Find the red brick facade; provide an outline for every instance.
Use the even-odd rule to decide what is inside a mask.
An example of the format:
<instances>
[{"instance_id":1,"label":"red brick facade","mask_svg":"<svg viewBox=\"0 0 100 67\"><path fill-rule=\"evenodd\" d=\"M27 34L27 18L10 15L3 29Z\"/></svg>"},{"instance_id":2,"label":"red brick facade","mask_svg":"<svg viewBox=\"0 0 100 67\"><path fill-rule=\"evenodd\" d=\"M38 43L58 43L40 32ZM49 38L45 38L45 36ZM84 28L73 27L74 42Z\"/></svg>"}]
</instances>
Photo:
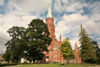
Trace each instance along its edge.
<instances>
[{"instance_id":1,"label":"red brick facade","mask_svg":"<svg viewBox=\"0 0 100 67\"><path fill-rule=\"evenodd\" d=\"M46 59L43 61L48 62L59 62L63 63L64 61L63 62L63 57L61 57L61 52L59 48L60 48L60 45L62 40L61 39L61 34L60 37L60 41L57 40L55 35L55 31L54 20L52 16L52 14L50 6L49 7L48 14L46 20L46 24L48 25L48 29L50 33L49 37L53 38L52 39L51 44L50 42L50 46L48 46L49 53L45 52L44 51L45 55L44 59ZM79 52L79 50L77 46L77 42L75 45L75 50L73 50L73 51L75 55L75 59L74 59L69 62L74 63L81 63L81 60L78 54Z\"/></svg>"},{"instance_id":2,"label":"red brick facade","mask_svg":"<svg viewBox=\"0 0 100 67\"><path fill-rule=\"evenodd\" d=\"M50 33L49 37L53 38L52 39L52 43L51 41L49 48L48 46L49 53L47 53L45 54L46 58L45 56L46 59L46 62L63 62L63 59L60 54L60 50L59 47L60 49L61 39L61 34L60 37L60 41L57 40L55 36L55 32L54 19L52 18L46 18L46 24L48 25L48 29Z\"/></svg>"}]
</instances>

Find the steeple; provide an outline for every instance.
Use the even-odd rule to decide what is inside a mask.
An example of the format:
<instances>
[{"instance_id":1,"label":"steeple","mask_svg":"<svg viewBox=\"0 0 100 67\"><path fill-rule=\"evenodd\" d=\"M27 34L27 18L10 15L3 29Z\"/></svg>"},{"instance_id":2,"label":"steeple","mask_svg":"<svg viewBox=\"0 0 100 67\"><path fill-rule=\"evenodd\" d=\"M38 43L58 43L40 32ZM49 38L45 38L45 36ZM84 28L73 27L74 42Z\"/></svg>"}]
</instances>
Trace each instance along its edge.
<instances>
[{"instance_id":1,"label":"steeple","mask_svg":"<svg viewBox=\"0 0 100 67\"><path fill-rule=\"evenodd\" d=\"M47 13L47 18L52 18L51 6L49 4L48 15Z\"/></svg>"}]
</instances>

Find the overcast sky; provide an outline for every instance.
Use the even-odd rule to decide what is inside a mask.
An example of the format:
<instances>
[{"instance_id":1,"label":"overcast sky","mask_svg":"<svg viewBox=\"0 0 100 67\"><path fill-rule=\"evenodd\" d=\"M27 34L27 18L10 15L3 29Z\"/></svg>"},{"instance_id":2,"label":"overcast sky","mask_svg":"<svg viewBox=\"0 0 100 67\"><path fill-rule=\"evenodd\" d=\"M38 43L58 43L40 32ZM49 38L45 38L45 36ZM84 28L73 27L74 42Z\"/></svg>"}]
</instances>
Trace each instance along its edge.
<instances>
[{"instance_id":1,"label":"overcast sky","mask_svg":"<svg viewBox=\"0 0 100 67\"><path fill-rule=\"evenodd\" d=\"M80 28L80 24L82 24L84 28L85 28L87 32L93 40L98 41L100 45L100 42L100 10L100 0L0 0L0 53L4 53L4 52L6 48L4 45L9 39L10 41L9 33L8 35L7 30L13 26L22 26L26 28L27 28L27 24L29 24L32 19L38 19L36 18L43 19L45 23L46 16L47 18L47 13L49 6L50 3L54 20L55 26L55 34L57 39L59 40L60 33L62 35L62 39L66 37L67 36L69 37L72 47L74 48L75 43L77 42L79 46L79 36Z\"/></svg>"}]
</instances>

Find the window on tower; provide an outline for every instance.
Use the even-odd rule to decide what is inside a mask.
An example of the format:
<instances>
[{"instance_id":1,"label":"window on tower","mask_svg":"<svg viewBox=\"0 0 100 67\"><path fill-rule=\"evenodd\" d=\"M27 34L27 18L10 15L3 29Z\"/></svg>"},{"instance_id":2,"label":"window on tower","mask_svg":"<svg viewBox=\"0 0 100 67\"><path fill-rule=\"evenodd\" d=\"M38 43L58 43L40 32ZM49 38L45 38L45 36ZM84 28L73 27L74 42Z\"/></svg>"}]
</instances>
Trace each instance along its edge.
<instances>
[{"instance_id":1,"label":"window on tower","mask_svg":"<svg viewBox=\"0 0 100 67\"><path fill-rule=\"evenodd\" d=\"M53 36L52 37L53 39Z\"/></svg>"},{"instance_id":2,"label":"window on tower","mask_svg":"<svg viewBox=\"0 0 100 67\"><path fill-rule=\"evenodd\" d=\"M51 20L50 21L51 23Z\"/></svg>"}]
</instances>

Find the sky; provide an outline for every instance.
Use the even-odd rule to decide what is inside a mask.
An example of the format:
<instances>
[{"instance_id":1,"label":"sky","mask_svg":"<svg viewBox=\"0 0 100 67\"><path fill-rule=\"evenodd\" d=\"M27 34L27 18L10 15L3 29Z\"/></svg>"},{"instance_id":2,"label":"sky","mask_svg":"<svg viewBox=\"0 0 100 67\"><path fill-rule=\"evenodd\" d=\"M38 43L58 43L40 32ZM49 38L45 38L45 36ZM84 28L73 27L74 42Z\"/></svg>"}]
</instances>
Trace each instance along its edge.
<instances>
[{"instance_id":1,"label":"sky","mask_svg":"<svg viewBox=\"0 0 100 67\"><path fill-rule=\"evenodd\" d=\"M45 23L45 20L47 16L49 5L50 3L51 7L52 13L54 21L55 27L55 34L57 39L59 40L60 33L62 36L62 40L68 36L70 40L73 50L74 48L76 41L79 46L79 35L80 29L80 25L81 23L86 30L89 35L89 37L96 41L98 41L99 45L100 45L100 13L100 0L0 0L0 53L4 53L6 49L5 43L9 40L10 40L9 33L8 35L7 30L11 28L13 26L17 26L21 27L22 26L26 28L27 28L31 20L36 19L42 19Z\"/></svg>"}]
</instances>

